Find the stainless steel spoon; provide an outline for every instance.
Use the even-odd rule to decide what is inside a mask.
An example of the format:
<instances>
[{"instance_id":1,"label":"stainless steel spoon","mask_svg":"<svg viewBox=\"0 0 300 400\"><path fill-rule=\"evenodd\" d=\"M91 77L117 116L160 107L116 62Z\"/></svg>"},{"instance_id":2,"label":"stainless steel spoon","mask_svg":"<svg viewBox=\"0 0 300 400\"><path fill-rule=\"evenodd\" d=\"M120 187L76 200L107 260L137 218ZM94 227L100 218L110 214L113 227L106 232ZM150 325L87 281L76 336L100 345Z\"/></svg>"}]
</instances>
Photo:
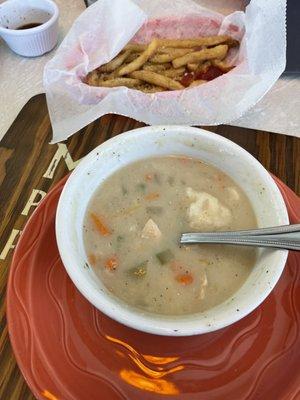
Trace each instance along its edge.
<instances>
[{"instance_id":1,"label":"stainless steel spoon","mask_svg":"<svg viewBox=\"0 0 300 400\"><path fill-rule=\"evenodd\" d=\"M275 248L300 251L300 224L292 224L294 225L289 225L251 230L237 231L216 232L194 233L183 233L180 240L181 244L197 244L202 243L238 245Z\"/></svg>"}]
</instances>

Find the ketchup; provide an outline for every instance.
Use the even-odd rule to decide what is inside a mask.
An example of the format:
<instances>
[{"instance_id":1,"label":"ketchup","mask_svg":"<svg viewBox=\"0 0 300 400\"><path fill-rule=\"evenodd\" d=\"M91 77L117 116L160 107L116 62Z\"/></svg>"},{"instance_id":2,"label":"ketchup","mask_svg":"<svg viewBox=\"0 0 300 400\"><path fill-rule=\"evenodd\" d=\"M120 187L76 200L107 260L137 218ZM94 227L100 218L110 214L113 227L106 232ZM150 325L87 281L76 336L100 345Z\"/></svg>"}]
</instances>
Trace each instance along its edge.
<instances>
[{"instance_id":1,"label":"ketchup","mask_svg":"<svg viewBox=\"0 0 300 400\"><path fill-rule=\"evenodd\" d=\"M181 79L180 82L184 87L188 87L194 80L194 73L185 73Z\"/></svg>"},{"instance_id":2,"label":"ketchup","mask_svg":"<svg viewBox=\"0 0 300 400\"><path fill-rule=\"evenodd\" d=\"M203 80L210 81L224 74L224 73L220 68L213 66L211 66L204 72L195 73L195 79L198 80Z\"/></svg>"}]
</instances>

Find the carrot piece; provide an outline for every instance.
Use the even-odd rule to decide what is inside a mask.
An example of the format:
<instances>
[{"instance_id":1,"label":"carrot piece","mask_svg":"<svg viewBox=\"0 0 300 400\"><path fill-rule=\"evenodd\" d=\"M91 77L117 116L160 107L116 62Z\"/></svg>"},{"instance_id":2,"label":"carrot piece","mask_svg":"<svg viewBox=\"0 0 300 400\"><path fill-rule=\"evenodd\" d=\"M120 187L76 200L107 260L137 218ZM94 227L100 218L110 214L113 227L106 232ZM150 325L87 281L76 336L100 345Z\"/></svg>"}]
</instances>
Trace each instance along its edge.
<instances>
[{"instance_id":1,"label":"carrot piece","mask_svg":"<svg viewBox=\"0 0 300 400\"><path fill-rule=\"evenodd\" d=\"M152 181L153 179L153 175L152 174L149 174L145 175L145 180L148 181Z\"/></svg>"},{"instance_id":2,"label":"carrot piece","mask_svg":"<svg viewBox=\"0 0 300 400\"><path fill-rule=\"evenodd\" d=\"M176 280L181 284L184 285L188 285L192 284L193 280L193 278L191 274L181 274L176 276Z\"/></svg>"},{"instance_id":3,"label":"carrot piece","mask_svg":"<svg viewBox=\"0 0 300 400\"><path fill-rule=\"evenodd\" d=\"M119 263L118 258L115 256L113 256L109 258L105 261L105 268L111 271L113 271L118 267Z\"/></svg>"},{"instance_id":4,"label":"carrot piece","mask_svg":"<svg viewBox=\"0 0 300 400\"><path fill-rule=\"evenodd\" d=\"M111 233L107 226L104 224L100 217L93 213L90 213L90 216L93 221L94 224L98 231L101 235L106 236L110 234Z\"/></svg>"},{"instance_id":5,"label":"carrot piece","mask_svg":"<svg viewBox=\"0 0 300 400\"><path fill-rule=\"evenodd\" d=\"M145 200L150 201L158 199L160 197L159 193L155 192L152 192L145 196Z\"/></svg>"},{"instance_id":6,"label":"carrot piece","mask_svg":"<svg viewBox=\"0 0 300 400\"><path fill-rule=\"evenodd\" d=\"M88 255L88 260L91 265L95 265L97 260L96 261L96 257L95 254L92 253Z\"/></svg>"}]
</instances>

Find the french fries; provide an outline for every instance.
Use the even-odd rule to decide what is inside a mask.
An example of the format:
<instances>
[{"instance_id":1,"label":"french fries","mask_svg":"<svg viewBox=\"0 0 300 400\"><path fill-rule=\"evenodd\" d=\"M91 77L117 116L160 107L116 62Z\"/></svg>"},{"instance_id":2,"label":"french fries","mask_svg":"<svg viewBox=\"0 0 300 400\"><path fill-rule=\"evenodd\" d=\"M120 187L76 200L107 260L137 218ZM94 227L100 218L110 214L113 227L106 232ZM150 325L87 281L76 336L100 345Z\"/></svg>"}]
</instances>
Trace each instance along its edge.
<instances>
[{"instance_id":1,"label":"french fries","mask_svg":"<svg viewBox=\"0 0 300 400\"><path fill-rule=\"evenodd\" d=\"M123 49L115 58L91 72L84 78L83 82L91 86L100 86L109 88L122 86L148 93L154 93L169 90L180 90L201 85L229 71L234 67L227 64L226 57L230 48L238 46L239 42L229 36L223 35L181 39L160 39L154 38L149 44L129 43Z\"/></svg>"},{"instance_id":2,"label":"french fries","mask_svg":"<svg viewBox=\"0 0 300 400\"><path fill-rule=\"evenodd\" d=\"M171 63L155 64L154 64L148 63L150 64L146 64L143 66L143 70L147 70L155 72L158 72L163 71L172 67Z\"/></svg>"},{"instance_id":3,"label":"french fries","mask_svg":"<svg viewBox=\"0 0 300 400\"><path fill-rule=\"evenodd\" d=\"M132 52L142 52L146 50L147 46L148 45L136 43L128 43L124 48L125 52L126 50L130 50Z\"/></svg>"},{"instance_id":4,"label":"french fries","mask_svg":"<svg viewBox=\"0 0 300 400\"><path fill-rule=\"evenodd\" d=\"M153 63L158 64L169 62L192 51L191 49L168 49L169 51L164 54L157 54L152 57L151 57L150 61Z\"/></svg>"},{"instance_id":5,"label":"french fries","mask_svg":"<svg viewBox=\"0 0 300 400\"><path fill-rule=\"evenodd\" d=\"M152 71L148 71L142 70L144 71L136 71L131 73L130 76L133 78L138 79L163 88L171 90L179 90L185 88L180 83L170 78Z\"/></svg>"},{"instance_id":6,"label":"french fries","mask_svg":"<svg viewBox=\"0 0 300 400\"><path fill-rule=\"evenodd\" d=\"M98 86L109 87L114 87L125 86L131 88L137 87L137 86L142 84L142 81L138 79L128 78L124 78L120 77L120 78L111 79L107 80L99 80L98 84L100 85Z\"/></svg>"},{"instance_id":7,"label":"french fries","mask_svg":"<svg viewBox=\"0 0 300 400\"><path fill-rule=\"evenodd\" d=\"M145 84L138 86L138 90L140 90L146 93L153 93L165 91L165 89L161 87L149 84L145 83L147 84Z\"/></svg>"},{"instance_id":8,"label":"french fries","mask_svg":"<svg viewBox=\"0 0 300 400\"><path fill-rule=\"evenodd\" d=\"M197 70L200 64L198 63L187 63L187 69L192 72L193 72Z\"/></svg>"},{"instance_id":9,"label":"french fries","mask_svg":"<svg viewBox=\"0 0 300 400\"><path fill-rule=\"evenodd\" d=\"M208 68L212 65L214 60L213 59L211 63L211 61L206 61L202 63L187 63L186 68L187 66L188 71L193 72L206 72Z\"/></svg>"},{"instance_id":10,"label":"french fries","mask_svg":"<svg viewBox=\"0 0 300 400\"><path fill-rule=\"evenodd\" d=\"M234 40L229 36L223 35L219 35L217 36L203 37L188 39L159 39L159 46L162 47L188 48L190 48L202 46L214 46L228 41L232 42Z\"/></svg>"},{"instance_id":11,"label":"french fries","mask_svg":"<svg viewBox=\"0 0 300 400\"><path fill-rule=\"evenodd\" d=\"M91 72L90 72L86 78L86 83L91 86L98 86L98 84L99 78L96 70L95 70Z\"/></svg>"},{"instance_id":12,"label":"french fries","mask_svg":"<svg viewBox=\"0 0 300 400\"><path fill-rule=\"evenodd\" d=\"M131 51L130 50L126 50L125 52L120 54L117 56L112 60L106 64L98 68L99 71L102 72L111 72L113 71L122 65L131 53Z\"/></svg>"},{"instance_id":13,"label":"french fries","mask_svg":"<svg viewBox=\"0 0 300 400\"><path fill-rule=\"evenodd\" d=\"M228 50L228 46L226 45L218 45L218 46L211 48L205 49L187 54L181 57L175 58L172 62L172 64L174 68L178 68L189 63L201 62L202 61L213 59L219 59L221 60L225 58L227 54Z\"/></svg>"},{"instance_id":14,"label":"french fries","mask_svg":"<svg viewBox=\"0 0 300 400\"><path fill-rule=\"evenodd\" d=\"M141 53L139 52L131 52L128 57L127 56L126 63L127 63L131 62L135 60L139 57Z\"/></svg>"},{"instance_id":15,"label":"french fries","mask_svg":"<svg viewBox=\"0 0 300 400\"><path fill-rule=\"evenodd\" d=\"M201 64L199 64L197 69L195 70L199 73L200 72L206 72L211 65L213 63L210 61L206 61Z\"/></svg>"},{"instance_id":16,"label":"french fries","mask_svg":"<svg viewBox=\"0 0 300 400\"><path fill-rule=\"evenodd\" d=\"M233 67L228 65L226 62L215 59L216 60L212 60L212 65L219 68L220 69L224 72L225 72L225 73L230 71Z\"/></svg>"},{"instance_id":17,"label":"french fries","mask_svg":"<svg viewBox=\"0 0 300 400\"><path fill-rule=\"evenodd\" d=\"M168 54L178 51L183 52L177 56L183 55L187 52L189 52L193 50L189 48L186 49L182 48L163 47L162 47L158 47L157 52L159 54Z\"/></svg>"},{"instance_id":18,"label":"french fries","mask_svg":"<svg viewBox=\"0 0 300 400\"><path fill-rule=\"evenodd\" d=\"M186 68L182 67L177 69L171 68L160 72L160 73L165 76L172 78L175 78L181 76L185 73L185 69Z\"/></svg>"},{"instance_id":19,"label":"french fries","mask_svg":"<svg viewBox=\"0 0 300 400\"><path fill-rule=\"evenodd\" d=\"M129 74L141 68L155 52L158 46L158 42L157 39L153 39L149 45L144 52L142 52L140 56L136 59L127 65L120 69L119 73L119 76Z\"/></svg>"}]
</instances>

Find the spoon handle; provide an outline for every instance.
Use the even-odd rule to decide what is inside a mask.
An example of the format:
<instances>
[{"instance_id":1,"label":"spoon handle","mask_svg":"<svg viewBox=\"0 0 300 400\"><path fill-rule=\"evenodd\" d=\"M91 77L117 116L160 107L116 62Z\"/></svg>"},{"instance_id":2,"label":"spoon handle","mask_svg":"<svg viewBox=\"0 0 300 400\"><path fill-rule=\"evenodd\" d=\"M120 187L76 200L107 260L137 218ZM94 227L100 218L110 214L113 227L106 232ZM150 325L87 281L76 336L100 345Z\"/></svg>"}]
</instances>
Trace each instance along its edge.
<instances>
[{"instance_id":1,"label":"spoon handle","mask_svg":"<svg viewBox=\"0 0 300 400\"><path fill-rule=\"evenodd\" d=\"M296 224L290 225L276 227L251 230L224 232L191 233L186 233L182 234L180 242L183 244L193 244L206 243L225 244L249 246L264 247L294 250L300 251L300 224Z\"/></svg>"}]
</instances>

